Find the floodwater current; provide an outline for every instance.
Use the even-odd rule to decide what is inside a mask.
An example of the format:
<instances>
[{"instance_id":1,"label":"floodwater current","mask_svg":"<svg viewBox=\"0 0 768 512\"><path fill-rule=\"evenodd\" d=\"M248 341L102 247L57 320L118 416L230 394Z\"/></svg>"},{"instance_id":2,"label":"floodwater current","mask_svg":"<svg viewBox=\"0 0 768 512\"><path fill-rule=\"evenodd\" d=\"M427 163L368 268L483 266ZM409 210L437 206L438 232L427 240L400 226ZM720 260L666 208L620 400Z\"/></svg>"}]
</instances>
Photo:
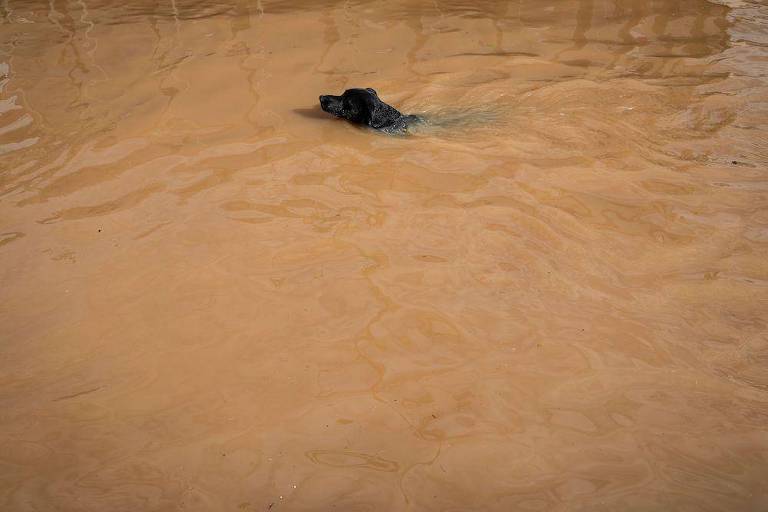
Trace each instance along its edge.
<instances>
[{"instance_id":1,"label":"floodwater current","mask_svg":"<svg viewBox=\"0 0 768 512\"><path fill-rule=\"evenodd\" d=\"M0 2L0 510L11 512L332 511L677 512L768 511L768 5L757 1L654 0L374 1L4 0ZM332 118L318 109L318 95L369 86L401 112L424 114L431 121L407 136L386 136Z\"/></svg>"}]
</instances>

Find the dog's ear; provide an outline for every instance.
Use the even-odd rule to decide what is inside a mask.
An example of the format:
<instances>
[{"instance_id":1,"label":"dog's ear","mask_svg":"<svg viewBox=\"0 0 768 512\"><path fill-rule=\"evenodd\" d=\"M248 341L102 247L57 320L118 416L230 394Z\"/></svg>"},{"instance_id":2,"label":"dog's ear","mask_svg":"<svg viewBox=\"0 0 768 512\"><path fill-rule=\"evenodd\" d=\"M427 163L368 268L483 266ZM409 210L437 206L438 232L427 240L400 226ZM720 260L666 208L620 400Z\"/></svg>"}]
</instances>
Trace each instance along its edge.
<instances>
[{"instance_id":1,"label":"dog's ear","mask_svg":"<svg viewBox=\"0 0 768 512\"><path fill-rule=\"evenodd\" d=\"M377 92L372 88L366 88L366 90L370 92L376 96L377 96Z\"/></svg>"},{"instance_id":2,"label":"dog's ear","mask_svg":"<svg viewBox=\"0 0 768 512\"><path fill-rule=\"evenodd\" d=\"M350 120L355 121L360 117L360 112L361 108L360 106L360 102L355 99L345 99L343 107L343 112L345 117Z\"/></svg>"},{"instance_id":3,"label":"dog's ear","mask_svg":"<svg viewBox=\"0 0 768 512\"><path fill-rule=\"evenodd\" d=\"M361 97L360 95L348 95L344 100L343 117L351 121L363 124L369 124L372 118L373 110L376 108L370 98Z\"/></svg>"}]
</instances>

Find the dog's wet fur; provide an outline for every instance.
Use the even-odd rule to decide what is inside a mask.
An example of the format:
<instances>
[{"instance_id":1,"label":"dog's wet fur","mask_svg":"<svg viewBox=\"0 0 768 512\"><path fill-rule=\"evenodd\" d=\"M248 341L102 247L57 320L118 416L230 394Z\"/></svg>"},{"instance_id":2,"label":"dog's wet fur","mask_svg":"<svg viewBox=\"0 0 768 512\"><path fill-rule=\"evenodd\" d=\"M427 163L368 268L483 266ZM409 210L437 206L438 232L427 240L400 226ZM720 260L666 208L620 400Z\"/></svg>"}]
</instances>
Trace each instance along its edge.
<instances>
[{"instance_id":1,"label":"dog's wet fur","mask_svg":"<svg viewBox=\"0 0 768 512\"><path fill-rule=\"evenodd\" d=\"M322 110L343 119L389 133L406 133L409 126L422 121L419 116L402 114L398 110L379 99L377 92L370 88L362 89L357 88L346 90L341 96L327 95L321 95L319 99Z\"/></svg>"}]
</instances>

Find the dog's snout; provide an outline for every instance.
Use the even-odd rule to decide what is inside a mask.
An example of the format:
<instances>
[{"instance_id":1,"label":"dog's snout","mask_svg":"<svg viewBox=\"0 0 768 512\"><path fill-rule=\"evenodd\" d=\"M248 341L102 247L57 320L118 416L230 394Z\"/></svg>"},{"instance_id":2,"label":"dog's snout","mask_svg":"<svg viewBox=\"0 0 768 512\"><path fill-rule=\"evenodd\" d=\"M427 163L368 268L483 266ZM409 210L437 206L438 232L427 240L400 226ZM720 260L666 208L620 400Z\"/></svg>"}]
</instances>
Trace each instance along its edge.
<instances>
[{"instance_id":1,"label":"dog's snout","mask_svg":"<svg viewBox=\"0 0 768 512\"><path fill-rule=\"evenodd\" d=\"M341 113L341 102L339 97L331 95L320 95L319 97L321 109L334 115L339 116Z\"/></svg>"}]
</instances>

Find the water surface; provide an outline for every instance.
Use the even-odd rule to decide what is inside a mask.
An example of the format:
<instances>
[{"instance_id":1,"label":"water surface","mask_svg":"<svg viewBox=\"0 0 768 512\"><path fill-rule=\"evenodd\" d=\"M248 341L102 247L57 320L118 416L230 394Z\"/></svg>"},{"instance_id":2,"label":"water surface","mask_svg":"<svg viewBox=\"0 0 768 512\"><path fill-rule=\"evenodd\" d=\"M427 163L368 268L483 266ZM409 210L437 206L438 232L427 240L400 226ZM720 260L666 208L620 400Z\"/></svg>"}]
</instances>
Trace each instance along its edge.
<instances>
[{"instance_id":1,"label":"water surface","mask_svg":"<svg viewBox=\"0 0 768 512\"><path fill-rule=\"evenodd\" d=\"M0 505L6 511L607 511L759 511L768 510L768 132L768 9L758 2L709 3L703 0L352 1L3 1L0 10ZM317 107L317 96L367 86L405 113L424 113L440 121L408 137L385 137L328 117Z\"/></svg>"}]
</instances>

